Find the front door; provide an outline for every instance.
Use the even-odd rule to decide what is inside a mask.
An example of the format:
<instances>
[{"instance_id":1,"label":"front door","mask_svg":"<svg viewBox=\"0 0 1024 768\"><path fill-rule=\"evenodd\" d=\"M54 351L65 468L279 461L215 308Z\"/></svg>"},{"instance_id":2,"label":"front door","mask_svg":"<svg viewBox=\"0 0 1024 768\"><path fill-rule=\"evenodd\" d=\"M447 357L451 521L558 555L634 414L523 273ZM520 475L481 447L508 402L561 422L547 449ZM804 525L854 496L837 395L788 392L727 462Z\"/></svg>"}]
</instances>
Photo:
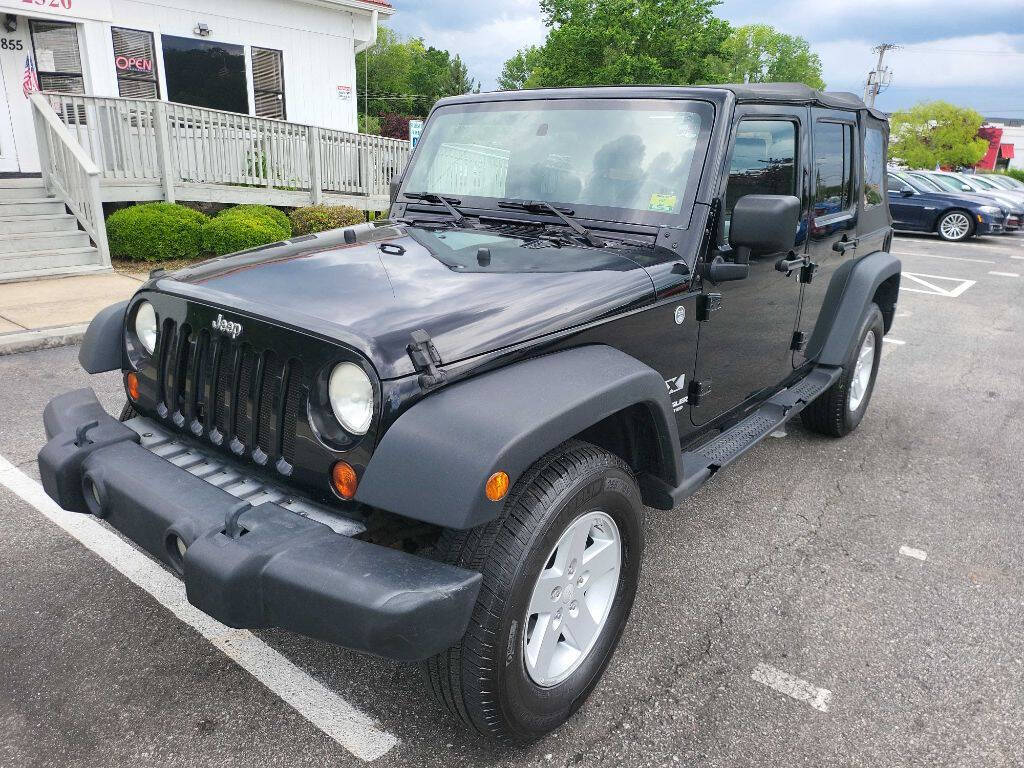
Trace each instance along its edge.
<instances>
[{"instance_id":1,"label":"front door","mask_svg":"<svg viewBox=\"0 0 1024 768\"><path fill-rule=\"evenodd\" d=\"M788 275L776 269L776 263L787 254L765 254L751 257L749 275L746 279L714 285L705 280L704 294L721 294L721 308L708 313L701 323L694 388L703 390L695 404L691 397L691 420L699 426L780 384L792 373L792 339L797 320L800 289L798 269ZM746 105L736 108L728 176L725 181L723 225L719 235L718 254L729 260L728 229L732 210L740 196L751 194L795 195L804 202L795 251L801 252L806 231L806 181L805 158L807 108L801 107Z\"/></svg>"},{"instance_id":2,"label":"front door","mask_svg":"<svg viewBox=\"0 0 1024 768\"><path fill-rule=\"evenodd\" d=\"M9 102L8 81L15 79L18 54L23 60L25 56L25 46L21 40L0 30L0 80L0 172L19 172L18 156L13 127Z\"/></svg>"},{"instance_id":3,"label":"front door","mask_svg":"<svg viewBox=\"0 0 1024 768\"><path fill-rule=\"evenodd\" d=\"M800 316L800 330L804 335L805 343L809 340L822 308L831 278L841 264L856 255L858 202L855 192L860 188L859 179L864 170L853 159L861 156L856 147L859 137L856 112L812 108L811 216L807 246L807 257L812 269L809 283L804 284ZM804 361L805 348L794 355L794 362L798 365Z\"/></svg>"}]
</instances>

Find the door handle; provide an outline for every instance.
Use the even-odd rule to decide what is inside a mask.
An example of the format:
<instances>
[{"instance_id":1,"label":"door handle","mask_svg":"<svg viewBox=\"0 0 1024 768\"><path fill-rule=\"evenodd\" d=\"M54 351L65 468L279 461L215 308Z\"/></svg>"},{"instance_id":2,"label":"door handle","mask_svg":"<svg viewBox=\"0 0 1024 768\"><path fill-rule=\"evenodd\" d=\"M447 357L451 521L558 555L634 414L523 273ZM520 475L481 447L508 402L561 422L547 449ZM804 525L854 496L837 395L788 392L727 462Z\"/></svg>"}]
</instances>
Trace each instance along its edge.
<instances>
[{"instance_id":1,"label":"door handle","mask_svg":"<svg viewBox=\"0 0 1024 768\"><path fill-rule=\"evenodd\" d=\"M784 273L788 277L794 269L797 269L805 265L807 259L803 256L796 258L783 258L778 260L775 265L776 271ZM788 256L793 256L791 252Z\"/></svg>"},{"instance_id":2,"label":"door handle","mask_svg":"<svg viewBox=\"0 0 1024 768\"><path fill-rule=\"evenodd\" d=\"M844 238L833 243L832 249L837 252L844 253L848 250L857 246L859 238L849 239Z\"/></svg>"}]
</instances>

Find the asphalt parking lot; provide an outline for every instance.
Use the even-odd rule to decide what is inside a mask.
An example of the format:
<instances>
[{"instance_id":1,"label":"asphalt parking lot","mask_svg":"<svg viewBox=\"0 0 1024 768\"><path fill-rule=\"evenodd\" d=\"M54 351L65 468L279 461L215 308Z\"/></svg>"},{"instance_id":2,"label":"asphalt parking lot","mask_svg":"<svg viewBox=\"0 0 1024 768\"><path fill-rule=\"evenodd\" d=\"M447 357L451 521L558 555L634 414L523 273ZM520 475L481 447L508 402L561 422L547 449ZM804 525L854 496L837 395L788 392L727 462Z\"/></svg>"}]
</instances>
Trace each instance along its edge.
<instances>
[{"instance_id":1,"label":"asphalt parking lot","mask_svg":"<svg viewBox=\"0 0 1024 768\"><path fill-rule=\"evenodd\" d=\"M161 587L165 573L89 520L74 536L32 496L36 452L44 440L40 414L49 397L90 384L115 414L124 400L118 375L89 377L78 368L75 347L0 357L0 766L358 766L368 756L379 766L904 766L1007 766L1024 764L1024 546L1021 535L1024 473L1024 236L991 237L953 246L930 237L899 236L893 246L905 269L897 319L886 344L871 407L859 430L840 442L813 435L792 422L786 436L768 440L674 512L648 512L646 562L632 619L605 678L580 713L554 734L526 749L500 750L469 738L420 689L417 670L280 632L219 632L176 607L175 587Z\"/></svg>"}]
</instances>

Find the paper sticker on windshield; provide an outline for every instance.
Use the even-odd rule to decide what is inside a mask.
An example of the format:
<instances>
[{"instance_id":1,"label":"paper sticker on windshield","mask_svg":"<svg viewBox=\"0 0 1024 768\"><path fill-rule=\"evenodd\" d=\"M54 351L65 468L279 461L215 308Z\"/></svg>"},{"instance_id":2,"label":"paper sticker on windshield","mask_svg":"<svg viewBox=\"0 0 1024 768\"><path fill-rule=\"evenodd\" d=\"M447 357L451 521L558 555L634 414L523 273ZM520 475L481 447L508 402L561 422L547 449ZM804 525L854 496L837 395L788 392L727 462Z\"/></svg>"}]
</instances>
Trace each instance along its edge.
<instances>
[{"instance_id":1,"label":"paper sticker on windshield","mask_svg":"<svg viewBox=\"0 0 1024 768\"><path fill-rule=\"evenodd\" d=\"M656 193L651 195L649 202L648 210L653 211L664 212L673 213L676 203L677 195L658 194Z\"/></svg>"}]
</instances>

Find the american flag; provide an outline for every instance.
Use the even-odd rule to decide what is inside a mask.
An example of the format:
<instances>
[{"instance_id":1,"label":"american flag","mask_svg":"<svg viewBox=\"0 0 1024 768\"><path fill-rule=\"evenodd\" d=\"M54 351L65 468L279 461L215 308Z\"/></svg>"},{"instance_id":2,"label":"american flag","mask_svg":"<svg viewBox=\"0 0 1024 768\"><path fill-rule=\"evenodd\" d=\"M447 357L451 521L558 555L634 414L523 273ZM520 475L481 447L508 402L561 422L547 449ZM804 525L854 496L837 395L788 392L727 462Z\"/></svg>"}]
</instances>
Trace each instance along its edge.
<instances>
[{"instance_id":1,"label":"american flag","mask_svg":"<svg viewBox=\"0 0 1024 768\"><path fill-rule=\"evenodd\" d=\"M40 90L40 87L34 62L31 56L26 56L25 68L23 76L23 93L25 98L29 98L31 94Z\"/></svg>"}]
</instances>

